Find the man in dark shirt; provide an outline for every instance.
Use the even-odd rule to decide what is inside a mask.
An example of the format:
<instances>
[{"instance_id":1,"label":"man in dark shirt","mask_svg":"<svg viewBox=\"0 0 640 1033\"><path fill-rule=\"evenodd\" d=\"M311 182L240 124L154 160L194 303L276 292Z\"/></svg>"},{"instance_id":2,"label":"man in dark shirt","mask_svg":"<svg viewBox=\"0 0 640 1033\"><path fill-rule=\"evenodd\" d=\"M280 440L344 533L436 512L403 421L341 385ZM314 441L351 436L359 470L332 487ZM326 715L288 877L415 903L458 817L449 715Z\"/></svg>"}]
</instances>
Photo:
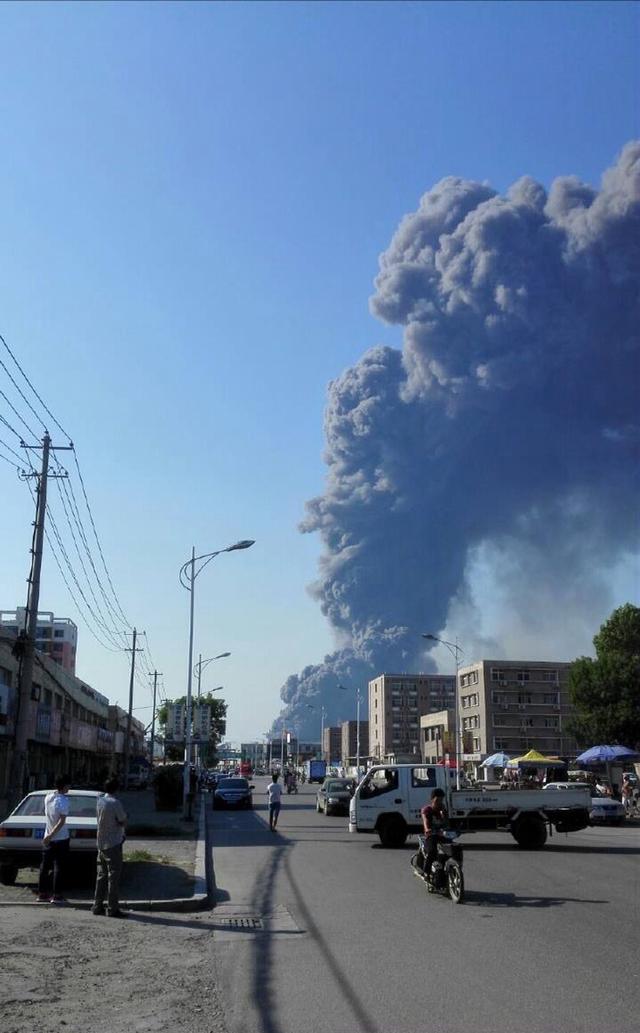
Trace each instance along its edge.
<instances>
[{"instance_id":1,"label":"man in dark shirt","mask_svg":"<svg viewBox=\"0 0 640 1033\"><path fill-rule=\"evenodd\" d=\"M421 811L425 840L426 851L425 874L429 874L433 862L437 856L437 845L438 839L447 825L447 814L444 804L445 793L442 789L437 788L432 791L430 804L424 806Z\"/></svg>"}]
</instances>

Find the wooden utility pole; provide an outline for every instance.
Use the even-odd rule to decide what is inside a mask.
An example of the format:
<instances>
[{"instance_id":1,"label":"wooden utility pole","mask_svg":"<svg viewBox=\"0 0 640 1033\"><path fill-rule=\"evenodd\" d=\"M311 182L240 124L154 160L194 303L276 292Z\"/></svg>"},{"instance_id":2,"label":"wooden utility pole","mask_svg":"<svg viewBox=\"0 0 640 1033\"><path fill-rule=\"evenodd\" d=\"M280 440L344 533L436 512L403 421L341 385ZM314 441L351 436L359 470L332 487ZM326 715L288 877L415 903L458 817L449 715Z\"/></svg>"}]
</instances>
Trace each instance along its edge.
<instances>
[{"instance_id":1,"label":"wooden utility pole","mask_svg":"<svg viewBox=\"0 0 640 1033\"><path fill-rule=\"evenodd\" d=\"M128 789L129 777L131 734L133 703L133 696L136 652L144 650L136 647L137 632L135 626L133 629L133 638L131 652L131 665L129 691L129 702L127 718L125 747L124 754L124 767L123 786L125 790Z\"/></svg>"},{"instance_id":2,"label":"wooden utility pole","mask_svg":"<svg viewBox=\"0 0 640 1033\"><path fill-rule=\"evenodd\" d=\"M151 774L153 774L154 753L155 745L155 732L156 710L157 682L158 676L162 674L154 669L153 678L154 676L153 693L153 713L152 718L151 741L150 754L151 752Z\"/></svg>"},{"instance_id":3,"label":"wooden utility pole","mask_svg":"<svg viewBox=\"0 0 640 1033\"><path fill-rule=\"evenodd\" d=\"M42 443L42 463L40 473L24 474L24 478L32 476L38 479L32 553L32 562L28 585L25 627L19 634L16 651L20 657L20 667L15 722L15 730L10 770L8 795L10 807L14 807L24 794L26 777L28 770L28 743L30 720L30 705L32 690L43 550L50 451L70 450L72 446L52 447L50 435L46 431ZM25 449L40 448L40 446L31 446L21 442ZM49 476L66 477L66 471Z\"/></svg>"}]
</instances>

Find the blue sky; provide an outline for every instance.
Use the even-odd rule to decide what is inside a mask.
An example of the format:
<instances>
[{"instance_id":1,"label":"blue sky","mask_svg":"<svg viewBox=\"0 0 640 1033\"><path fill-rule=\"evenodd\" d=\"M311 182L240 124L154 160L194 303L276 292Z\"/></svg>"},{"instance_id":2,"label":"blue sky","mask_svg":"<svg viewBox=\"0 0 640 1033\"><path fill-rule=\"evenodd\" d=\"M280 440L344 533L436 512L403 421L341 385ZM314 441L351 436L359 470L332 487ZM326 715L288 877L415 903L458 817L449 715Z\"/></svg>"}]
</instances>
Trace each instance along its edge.
<instances>
[{"instance_id":1,"label":"blue sky","mask_svg":"<svg viewBox=\"0 0 640 1033\"><path fill-rule=\"evenodd\" d=\"M400 344L399 333L371 318L367 307L379 256L401 218L433 183L449 173L487 181L500 190L525 173L547 184L557 175L573 173L595 184L627 140L638 135L638 6L619 3L78 4L0 5L3 72L0 82L1 331L76 445L113 580L128 616L145 630L169 696L185 691L188 600L176 577L193 544L203 553L245 537L257 539L253 550L219 557L196 584L196 653L230 652L206 684L224 684L232 738L250 738L264 731L279 708L278 689L286 677L333 648L329 628L304 588L315 576L319 543L296 530L307 499L323 490L323 410L327 383L375 343ZM1 607L24 601L32 503L10 467L0 463ZM102 650L85 631L49 556L45 556L41 607L75 618L81 627L77 672L115 701L127 700L127 673L124 659ZM136 690L136 706L149 706L149 694Z\"/></svg>"}]
</instances>

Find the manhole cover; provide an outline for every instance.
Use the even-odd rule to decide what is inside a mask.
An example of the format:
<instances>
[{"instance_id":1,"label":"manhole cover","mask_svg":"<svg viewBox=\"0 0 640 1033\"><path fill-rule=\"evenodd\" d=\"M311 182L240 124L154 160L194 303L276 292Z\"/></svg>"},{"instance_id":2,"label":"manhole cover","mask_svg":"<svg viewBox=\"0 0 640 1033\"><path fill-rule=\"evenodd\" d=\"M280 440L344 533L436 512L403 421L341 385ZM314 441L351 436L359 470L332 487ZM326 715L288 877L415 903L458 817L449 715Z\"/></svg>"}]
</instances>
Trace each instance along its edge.
<instances>
[{"instance_id":1,"label":"manhole cover","mask_svg":"<svg viewBox=\"0 0 640 1033\"><path fill-rule=\"evenodd\" d=\"M264 927L262 919L254 917L231 917L220 919L217 924L227 928L263 929Z\"/></svg>"}]
</instances>

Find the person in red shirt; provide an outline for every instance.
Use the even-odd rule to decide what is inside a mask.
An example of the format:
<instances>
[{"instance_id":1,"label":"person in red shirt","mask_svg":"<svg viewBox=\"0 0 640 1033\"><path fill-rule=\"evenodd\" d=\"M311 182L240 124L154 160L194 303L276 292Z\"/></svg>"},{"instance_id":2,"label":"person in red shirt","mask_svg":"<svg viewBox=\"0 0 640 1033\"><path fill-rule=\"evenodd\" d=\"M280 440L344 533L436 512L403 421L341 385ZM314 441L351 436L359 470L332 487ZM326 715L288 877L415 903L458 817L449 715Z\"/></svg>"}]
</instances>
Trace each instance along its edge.
<instances>
[{"instance_id":1,"label":"person in red shirt","mask_svg":"<svg viewBox=\"0 0 640 1033\"><path fill-rule=\"evenodd\" d=\"M430 804L424 806L421 810L421 814L426 842L426 851L425 874L429 874L433 862L437 856L437 842L443 831L447 826L448 817L444 802L445 794L442 789L437 788L432 791Z\"/></svg>"}]
</instances>

